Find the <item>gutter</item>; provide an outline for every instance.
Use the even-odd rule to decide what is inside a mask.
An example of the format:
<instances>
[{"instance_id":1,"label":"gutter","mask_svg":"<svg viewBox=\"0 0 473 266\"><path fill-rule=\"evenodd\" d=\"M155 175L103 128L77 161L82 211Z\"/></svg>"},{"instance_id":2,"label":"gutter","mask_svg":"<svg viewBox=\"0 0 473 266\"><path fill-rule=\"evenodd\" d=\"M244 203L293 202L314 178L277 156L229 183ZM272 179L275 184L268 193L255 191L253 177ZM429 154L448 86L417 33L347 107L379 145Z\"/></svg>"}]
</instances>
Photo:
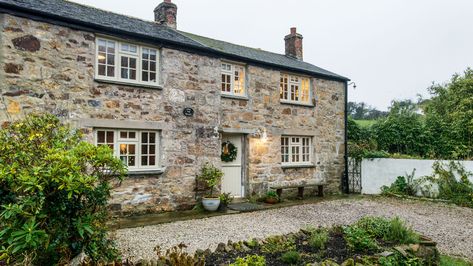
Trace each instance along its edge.
<instances>
[{"instance_id":1,"label":"gutter","mask_svg":"<svg viewBox=\"0 0 473 266\"><path fill-rule=\"evenodd\" d=\"M121 38L126 37L142 42L147 42L153 44L157 44L172 48L178 47L179 50L190 52L196 52L203 55L221 58L222 57L253 63L260 66L265 66L301 73L307 74L312 76L336 81L345 82L349 81L348 78L341 76L333 76L291 67L284 66L272 63L261 61L227 53L202 45L184 44L171 40L161 39L131 32L115 29L86 22L56 15L10 4L0 2L0 13L5 13L26 18L58 25L79 30L102 34L110 35ZM184 36L194 42L199 43L188 37ZM175 32L181 35L183 35L177 31Z\"/></svg>"}]
</instances>

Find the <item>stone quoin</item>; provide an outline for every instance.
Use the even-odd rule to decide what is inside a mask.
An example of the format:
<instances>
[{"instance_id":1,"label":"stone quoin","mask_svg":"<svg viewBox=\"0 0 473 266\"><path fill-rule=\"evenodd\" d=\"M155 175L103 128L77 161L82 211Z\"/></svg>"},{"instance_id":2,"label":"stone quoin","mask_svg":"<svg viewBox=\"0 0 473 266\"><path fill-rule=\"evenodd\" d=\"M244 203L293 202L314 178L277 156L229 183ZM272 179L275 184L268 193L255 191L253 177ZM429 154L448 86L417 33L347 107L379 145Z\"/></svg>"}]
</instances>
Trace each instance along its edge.
<instances>
[{"instance_id":1,"label":"stone quoin","mask_svg":"<svg viewBox=\"0 0 473 266\"><path fill-rule=\"evenodd\" d=\"M83 131L87 141L99 145L109 145L129 167L129 176L114 189L110 203L113 210L122 215L191 209L195 205L199 194L196 178L203 164L209 162L225 171L225 176L220 190L241 197L261 196L275 185L324 182L326 193L340 193L345 167L345 138L346 78L303 61L302 36L293 27L285 39L285 54L277 54L212 39L177 30L177 6L169 0L165 1L154 9L155 21L145 21L62 0L41 1L33 0L0 0L1 51L0 123L20 119L32 112L52 113ZM234 162L221 162L222 142L229 140L237 147L238 157ZM184 115L184 108L193 109L192 114Z\"/></svg>"}]
</instances>

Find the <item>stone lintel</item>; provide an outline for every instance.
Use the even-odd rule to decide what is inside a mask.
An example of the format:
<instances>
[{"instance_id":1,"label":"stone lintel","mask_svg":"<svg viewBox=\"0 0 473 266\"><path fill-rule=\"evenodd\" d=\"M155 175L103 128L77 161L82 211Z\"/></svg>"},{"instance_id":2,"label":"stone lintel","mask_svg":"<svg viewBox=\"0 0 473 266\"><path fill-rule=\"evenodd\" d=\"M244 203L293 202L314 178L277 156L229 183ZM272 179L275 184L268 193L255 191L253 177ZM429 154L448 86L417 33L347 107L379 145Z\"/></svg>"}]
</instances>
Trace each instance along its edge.
<instances>
[{"instance_id":1,"label":"stone lintel","mask_svg":"<svg viewBox=\"0 0 473 266\"><path fill-rule=\"evenodd\" d=\"M120 120L108 119L96 119L86 118L84 119L80 119L76 121L78 127L85 128L83 127L96 128L102 128L125 129L134 129L141 130L139 129L148 130L159 130L168 129L169 126L165 122L145 121Z\"/></svg>"},{"instance_id":2,"label":"stone lintel","mask_svg":"<svg viewBox=\"0 0 473 266\"><path fill-rule=\"evenodd\" d=\"M298 136L308 136L312 137L316 135L316 131L299 129L274 129L273 134L281 135Z\"/></svg>"},{"instance_id":3,"label":"stone lintel","mask_svg":"<svg viewBox=\"0 0 473 266\"><path fill-rule=\"evenodd\" d=\"M220 128L219 131L223 133L230 133L247 134L252 134L256 133L257 129L253 129L239 128Z\"/></svg>"}]
</instances>

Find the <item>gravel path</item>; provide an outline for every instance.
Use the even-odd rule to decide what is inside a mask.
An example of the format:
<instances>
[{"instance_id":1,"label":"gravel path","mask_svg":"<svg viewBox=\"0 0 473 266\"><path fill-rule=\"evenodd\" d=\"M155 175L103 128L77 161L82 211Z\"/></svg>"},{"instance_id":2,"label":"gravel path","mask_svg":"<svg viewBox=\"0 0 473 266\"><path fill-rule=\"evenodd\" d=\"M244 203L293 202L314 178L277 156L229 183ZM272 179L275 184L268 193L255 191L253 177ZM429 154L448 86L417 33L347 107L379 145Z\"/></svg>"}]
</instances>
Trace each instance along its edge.
<instances>
[{"instance_id":1,"label":"gravel path","mask_svg":"<svg viewBox=\"0 0 473 266\"><path fill-rule=\"evenodd\" d=\"M144 227L118 230L116 236L119 248L126 257L151 259L154 255L153 248L157 245L166 248L183 242L187 244L190 250L211 248L215 249L217 244L221 242L247 240L254 237L263 238L272 235L284 234L297 231L301 228L311 225L316 226L331 226L335 224L350 224L365 216L384 216L389 217L398 216L404 219L418 231L431 238L438 243L438 247L442 253L467 257L473 260L473 209L464 208L438 203L379 198L354 198L327 201L319 203L248 213L220 216L205 219L184 221Z\"/></svg>"}]
</instances>

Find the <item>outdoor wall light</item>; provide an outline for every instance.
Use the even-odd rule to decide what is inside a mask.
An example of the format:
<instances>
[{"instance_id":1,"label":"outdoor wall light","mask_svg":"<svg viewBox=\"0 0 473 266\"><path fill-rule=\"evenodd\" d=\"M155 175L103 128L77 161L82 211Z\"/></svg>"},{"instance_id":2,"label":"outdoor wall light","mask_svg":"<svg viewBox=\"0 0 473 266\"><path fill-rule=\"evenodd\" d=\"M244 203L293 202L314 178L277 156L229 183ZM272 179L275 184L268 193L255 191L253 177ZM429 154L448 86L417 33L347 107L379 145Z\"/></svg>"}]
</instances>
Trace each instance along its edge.
<instances>
[{"instance_id":1,"label":"outdoor wall light","mask_svg":"<svg viewBox=\"0 0 473 266\"><path fill-rule=\"evenodd\" d=\"M215 138L219 138L220 136L219 130L218 126L215 126L213 130L213 134L212 137Z\"/></svg>"}]
</instances>

